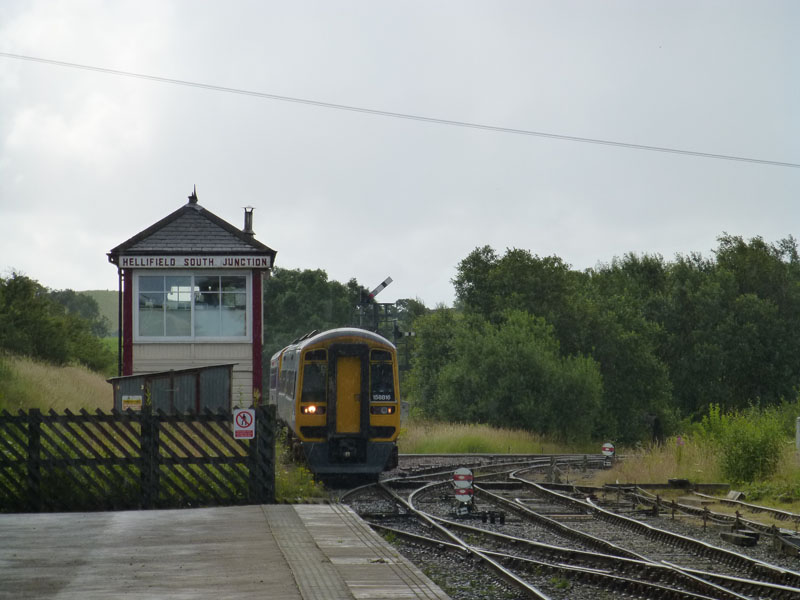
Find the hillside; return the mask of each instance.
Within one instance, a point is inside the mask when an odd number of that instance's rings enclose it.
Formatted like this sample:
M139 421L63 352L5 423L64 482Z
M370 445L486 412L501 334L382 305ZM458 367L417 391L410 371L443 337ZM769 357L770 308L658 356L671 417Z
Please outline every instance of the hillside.
M111 325L112 335L116 336L118 329L118 292L114 290L88 290L78 292L87 295L94 299L97 302L101 316L105 317Z

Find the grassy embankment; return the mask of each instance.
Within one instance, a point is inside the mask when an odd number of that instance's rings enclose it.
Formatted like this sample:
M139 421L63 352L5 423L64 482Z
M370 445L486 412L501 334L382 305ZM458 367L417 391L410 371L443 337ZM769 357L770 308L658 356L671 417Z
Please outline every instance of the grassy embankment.
M615 461L613 468L596 473L591 480L586 480L580 470L565 475L569 481L599 485L614 483L638 484L647 483L665 483L670 479L686 479L694 483L730 483L724 479L719 449L710 442L686 437L673 437L661 446L634 449L617 447L617 454L625 458ZM601 443L577 446L558 444L521 430L498 429L483 425L469 425L422 423L408 423L400 442L400 453L587 453L598 454ZM793 441L786 439L776 473L768 478L752 483L733 483L732 488L746 493L748 500L800 513L800 458L795 450ZM718 505L713 510L723 510ZM677 491L674 496L683 495Z
M553 442L542 437L522 430L502 429L480 424L454 424L413 421L404 428L399 443L400 453L419 454L458 453L517 454L540 454L585 453L595 454L599 452L599 444L586 444L571 447Z
M62 413L65 408L75 412L83 408L93 413L97 408L109 412L113 406L113 393L111 387L102 376L83 367L77 366L57 367L30 359L11 356L0 356L0 408L15 413L19 410L37 408L45 412L51 409Z
M660 483L672 478L685 479L697 483L731 483L731 489L745 492L747 501L761 503L794 512L800 512L800 456L795 448L794 440L786 439L781 451L775 474L752 482L729 482L723 476L722 458L718 447L706 441L673 437L660 447L623 451L625 458L616 462L613 469L600 473L596 479L597 484L616 483Z

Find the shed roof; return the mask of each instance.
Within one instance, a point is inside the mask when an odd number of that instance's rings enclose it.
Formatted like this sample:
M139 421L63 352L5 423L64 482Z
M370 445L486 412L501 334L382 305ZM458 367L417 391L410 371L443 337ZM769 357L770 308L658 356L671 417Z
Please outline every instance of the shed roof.
M276 251L256 240L253 235L239 229L207 210L197 203L194 192L188 203L159 221L111 250L108 254L110 263L118 264L118 259L122 255L197 254L226 254L264 256L270 256L273 265Z

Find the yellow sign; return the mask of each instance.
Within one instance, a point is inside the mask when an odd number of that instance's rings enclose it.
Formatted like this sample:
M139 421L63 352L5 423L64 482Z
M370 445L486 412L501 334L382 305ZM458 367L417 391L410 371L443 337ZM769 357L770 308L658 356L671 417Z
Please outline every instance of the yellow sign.
M143 399L141 395L133 396L135 395L122 395L122 410L124 411L130 409L136 411L141 411L142 407L142 401Z

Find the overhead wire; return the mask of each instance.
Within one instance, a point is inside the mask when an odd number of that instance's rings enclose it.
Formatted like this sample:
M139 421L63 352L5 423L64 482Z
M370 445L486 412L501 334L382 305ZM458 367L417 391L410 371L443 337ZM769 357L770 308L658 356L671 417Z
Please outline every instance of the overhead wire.
M379 116L503 133L539 137L567 141L611 146L646 151L668 153L713 159L744 162L790 168L800 168L800 163L786 162L733 155L720 154L667 147L656 146L530 130L492 125L374 109L370 108L281 95L178 79L43 58L0 51L0 57L42 63L62 67L72 68L169 84L186 86L219 92L250 96L260 98Z

